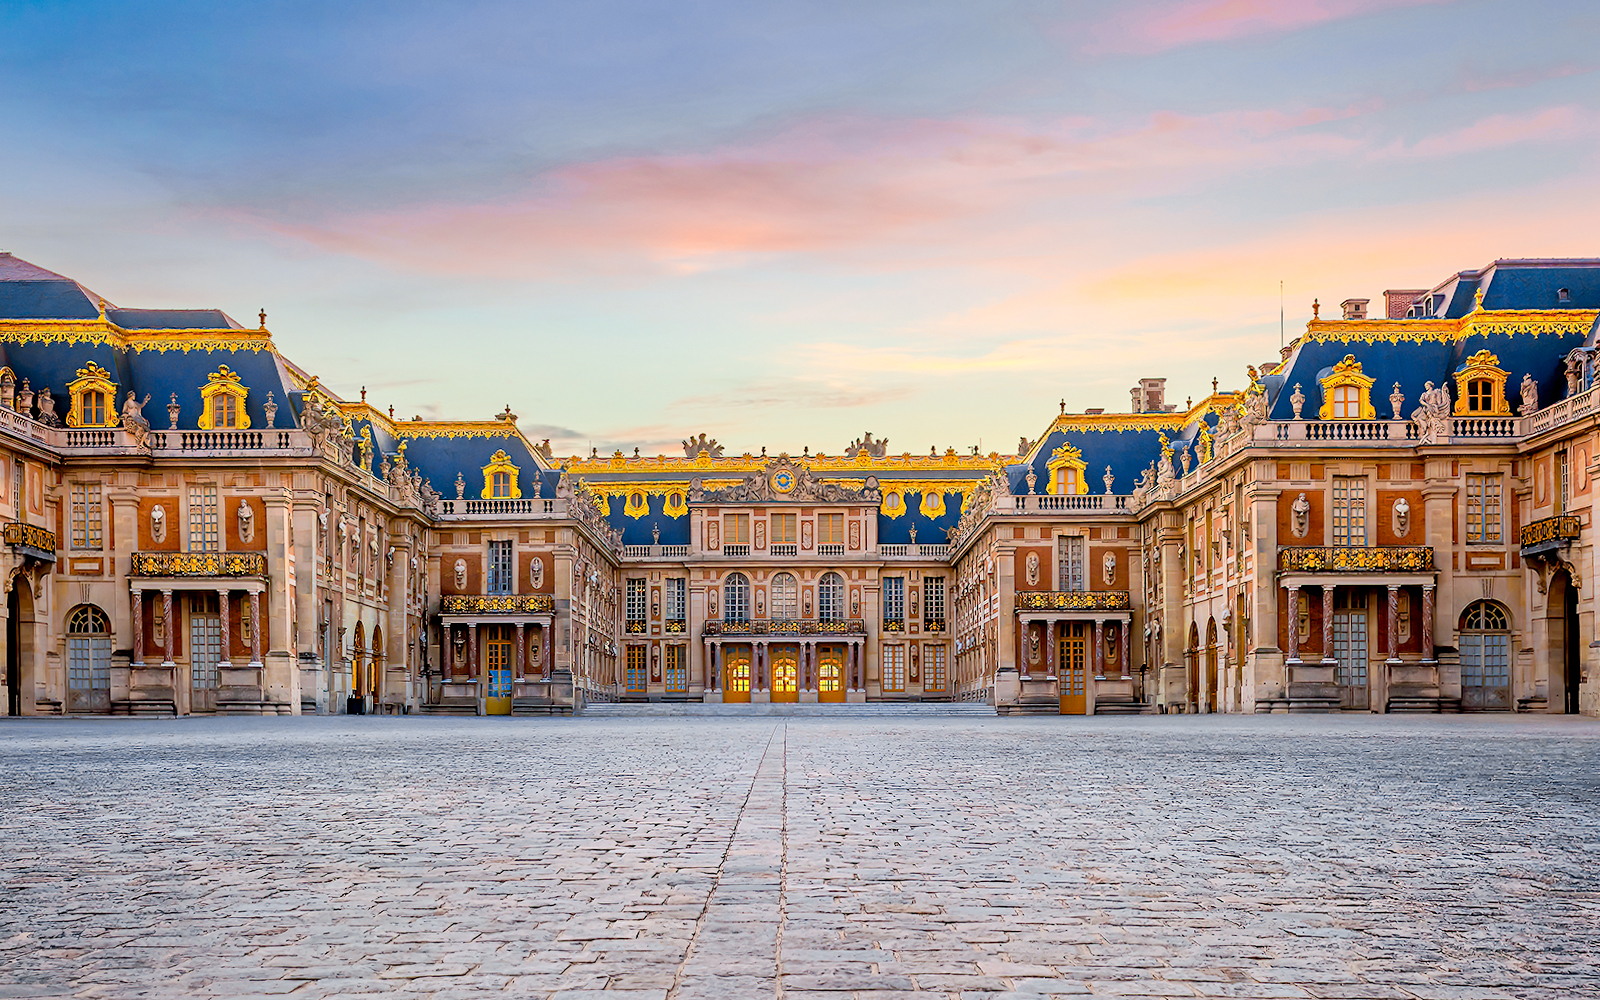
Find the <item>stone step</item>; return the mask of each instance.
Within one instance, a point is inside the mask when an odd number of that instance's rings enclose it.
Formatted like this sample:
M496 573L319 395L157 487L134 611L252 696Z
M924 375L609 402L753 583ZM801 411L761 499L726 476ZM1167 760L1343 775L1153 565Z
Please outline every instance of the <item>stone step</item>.
M757 717L780 716L880 718L994 717L996 710L985 702L906 702L734 704L683 702L663 702L647 703L630 702L626 703L588 703L581 713L587 717L614 717L633 718L690 716Z

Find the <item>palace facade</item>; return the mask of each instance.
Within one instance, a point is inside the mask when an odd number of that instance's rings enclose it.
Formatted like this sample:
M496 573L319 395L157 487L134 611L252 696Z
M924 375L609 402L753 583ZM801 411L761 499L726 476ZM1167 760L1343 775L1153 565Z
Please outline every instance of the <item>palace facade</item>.
M0 253L0 499L6 714L571 713L594 701L984 701L1004 713L1600 711L1592 594L1592 485L1600 394L1593 381L1600 260L1502 260L1427 288L1385 291L1382 309L1353 297L1230 387L1175 407L1158 378L1134 387L1128 412L1057 413L1013 454L896 453L869 434L832 454L732 454L704 433L683 442L683 454L558 456L522 435L510 410L481 421L409 420L334 393L278 352L265 320L248 329L220 311L118 308L74 280Z

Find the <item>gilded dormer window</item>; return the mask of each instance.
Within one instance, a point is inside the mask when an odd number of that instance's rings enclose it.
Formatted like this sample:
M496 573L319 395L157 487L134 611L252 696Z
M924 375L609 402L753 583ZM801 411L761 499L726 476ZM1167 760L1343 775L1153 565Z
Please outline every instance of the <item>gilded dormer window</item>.
M1050 474L1048 490L1051 494L1062 495L1084 494L1088 492L1088 485L1086 473L1086 462L1082 456L1081 450L1067 443L1054 450L1047 465Z
M512 463L508 454L502 449L495 452L487 465L482 468L484 476L484 486L481 495L481 499L518 499L521 495L518 480L519 468Z
M220 365L218 371L208 375L208 383L200 388L203 405L196 425L203 430L213 430L249 429L250 423L245 407L248 390L241 382L240 376L226 365Z
M1470 356L1454 376L1457 386L1455 415L1493 416L1510 416L1511 410L1504 389L1509 372L1499 367L1497 356L1487 350L1481 350Z
M1370 391L1375 379L1364 374L1361 365L1352 354L1348 354L1330 370L1328 375L1319 380L1322 390L1323 402L1319 412L1319 420L1375 420L1376 414L1370 399Z
M68 386L72 402L66 421L68 426L89 428L115 427L119 421L115 403L118 385L110 380L110 374L91 360L86 367L77 370L76 377Z

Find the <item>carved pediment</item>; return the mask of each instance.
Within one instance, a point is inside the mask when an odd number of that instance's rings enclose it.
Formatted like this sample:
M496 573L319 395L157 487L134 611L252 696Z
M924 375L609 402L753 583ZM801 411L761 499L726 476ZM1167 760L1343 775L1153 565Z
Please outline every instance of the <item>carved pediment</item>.
M804 502L815 503L880 503L882 496L876 477L867 477L861 489L819 481L807 467L782 455L758 471L748 474L739 483L708 490L699 476L690 481L689 502L712 504Z

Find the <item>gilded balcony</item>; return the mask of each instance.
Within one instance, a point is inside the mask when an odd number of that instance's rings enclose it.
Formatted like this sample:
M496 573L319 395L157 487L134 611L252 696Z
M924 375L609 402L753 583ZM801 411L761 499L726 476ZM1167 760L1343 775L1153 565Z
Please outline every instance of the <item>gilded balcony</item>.
M553 597L547 594L531 594L527 595L452 595L441 597L441 613L449 615L518 615L551 613L553 606Z
M751 636L764 637L794 635L866 635L866 622L862 619L753 619L744 621L716 620L705 622L703 636Z
M1284 572L1317 573L1431 572L1434 568L1432 546L1291 546L1280 548L1279 569Z
M643 620L626 620L624 630L626 634L635 635L642 635L648 633L648 623Z
M1523 557L1537 556L1556 550L1563 545L1579 538L1581 531L1581 519L1575 515L1558 515L1531 522L1520 529L1520 543Z
M1130 593L1126 591L1028 591L1015 593L1016 610L1081 611L1126 611L1131 608Z
M52 563L56 558L57 539L55 533L47 529L22 522L9 522L3 526L3 537L5 544L20 551L24 555Z
M267 574L266 554L255 552L135 552L132 557L131 575L141 577L186 577L207 578L230 577L261 577Z

